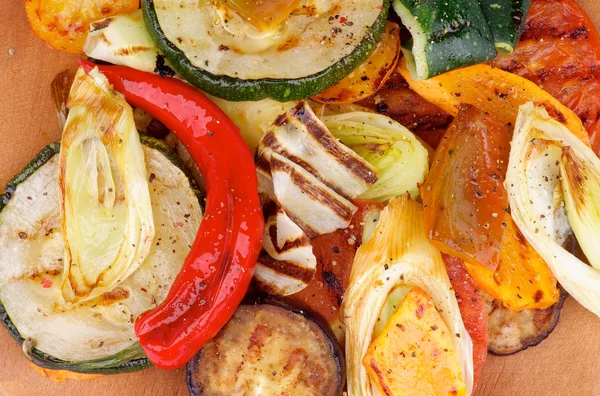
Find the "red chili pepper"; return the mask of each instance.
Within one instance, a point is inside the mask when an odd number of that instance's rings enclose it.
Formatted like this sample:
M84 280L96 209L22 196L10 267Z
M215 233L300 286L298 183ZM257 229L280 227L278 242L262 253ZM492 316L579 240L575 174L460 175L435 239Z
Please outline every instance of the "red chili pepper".
M199 91L178 80L119 66L101 66L85 61L79 61L87 72L96 67L106 76L116 91L121 92L129 103L149 113L160 121L180 139L198 166L204 178L207 192L206 209L195 241L180 273L174 282L166 299L160 306L143 314L136 320L135 330L140 344L153 364L164 369L174 369L184 365L227 323L242 300L249 286L257 258L261 248L264 223L257 190L257 181L253 157L240 135L237 127L218 107Z

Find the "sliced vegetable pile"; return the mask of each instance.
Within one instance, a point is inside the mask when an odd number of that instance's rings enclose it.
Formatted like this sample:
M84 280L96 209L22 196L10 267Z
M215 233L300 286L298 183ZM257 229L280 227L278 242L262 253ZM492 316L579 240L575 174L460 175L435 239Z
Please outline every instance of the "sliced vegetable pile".
M64 124L62 142L50 144L7 187L0 205L0 317L32 363L46 369L98 374L137 370L153 364L167 370L186 365L190 394L282 393L373 395L473 394L488 353L512 354L544 340L556 325L567 293L600 317L599 219L596 202L600 183L600 161L595 136L598 112L591 98L596 88L600 41L586 15L571 1L406 0L262 1L233 0L185 2L169 0L145 0L140 4L124 1L110 7L96 0L76 9L63 2L25 2L34 31L53 47L88 54L77 73L60 124ZM554 28L551 45L537 38ZM391 7L402 22L387 20Z
M236 127L219 108L201 93L180 81L165 79L157 75L115 66L100 66L99 68L118 91L131 103L155 116L180 139L202 172L207 191L206 214L181 272L173 284L165 301L154 310L146 312L136 320L136 335L145 352L155 365L164 368L176 368L185 364L195 352L217 333L229 319L247 291L259 251L263 227L263 220L257 193L257 182L252 158ZM82 63L87 70L94 70L91 63Z

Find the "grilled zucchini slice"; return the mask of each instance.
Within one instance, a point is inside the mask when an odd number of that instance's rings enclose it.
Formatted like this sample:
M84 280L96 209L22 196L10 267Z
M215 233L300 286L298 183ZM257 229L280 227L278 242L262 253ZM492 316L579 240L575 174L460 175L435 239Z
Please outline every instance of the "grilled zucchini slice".
M171 285L181 268L199 227L201 212L196 186L181 167L181 162L162 142L152 138L142 137L156 234L149 255L134 273L112 290L95 299L78 304L64 304L61 291L64 243L61 231L58 174L60 145L56 142L49 145L9 183L0 201L0 320L10 333L23 347L26 357L37 365L45 368L83 373L109 374L138 370L148 367L150 363L137 343L132 323L139 314L156 306L166 297Z
M144 19L151 36L176 71L192 84L214 96L233 101L253 101L270 98L283 102L312 96L333 85L351 72L367 58L378 41L386 23L389 7L389 0L315 0L303 2L286 18L285 22L268 31L259 31L224 2L217 1L145 0L143 4Z

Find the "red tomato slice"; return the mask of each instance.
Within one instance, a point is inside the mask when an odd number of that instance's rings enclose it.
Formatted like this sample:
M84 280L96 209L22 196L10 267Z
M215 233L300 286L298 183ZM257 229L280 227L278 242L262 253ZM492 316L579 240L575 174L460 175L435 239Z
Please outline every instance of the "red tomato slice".
M336 335L343 334L339 321L339 310L343 295L348 285L352 266L356 252L362 243L362 238L365 216L373 210L383 210L383 205L375 201L363 200L354 200L353 202L358 208L348 228L322 235L312 240L313 252L317 259L317 272L314 278L305 289L287 298L290 302L296 302L311 309L320 314L331 324Z
M511 55L499 57L490 63L494 65L528 79L534 82L576 113L581 119L589 134L595 153L600 154L600 79L600 37L590 18L574 0L533 0L528 15L521 39L516 49Z
M457 299L464 325L471 338L473 345L474 381L474 390L479 379L487 357L487 317L483 300L474 281L468 274L462 260L443 253L443 257L449 277Z

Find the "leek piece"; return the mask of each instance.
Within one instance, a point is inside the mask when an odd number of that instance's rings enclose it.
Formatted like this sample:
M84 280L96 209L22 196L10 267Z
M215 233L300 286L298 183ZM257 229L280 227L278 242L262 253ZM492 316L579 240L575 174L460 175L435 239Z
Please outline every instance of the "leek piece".
M456 336L454 340L456 350L460 360L464 382L467 388L467 394L471 393L473 385L472 341L464 326L455 295L450 283L440 251L432 245L426 236L422 206L407 195L392 199L382 213L378 226L369 241L358 249L354 262L343 306L343 316L347 330L346 345L348 392L353 395L369 395L377 393L377 386L372 383L362 363L363 359L379 328L377 324L378 319L387 317L391 310L389 305L400 299L404 288L417 286L423 289L431 298L447 326Z
M600 264L593 245L600 236L597 229L599 220L595 199L597 195L596 191L600 178L600 161L589 147L563 125L550 117L544 108L535 106L530 102L520 107L512 143L505 186L509 194L509 201L513 218L518 227L528 241L547 263L559 282L579 303L600 317L600 273L597 269ZM563 242L573 230L587 257L595 266L587 265L562 247Z

